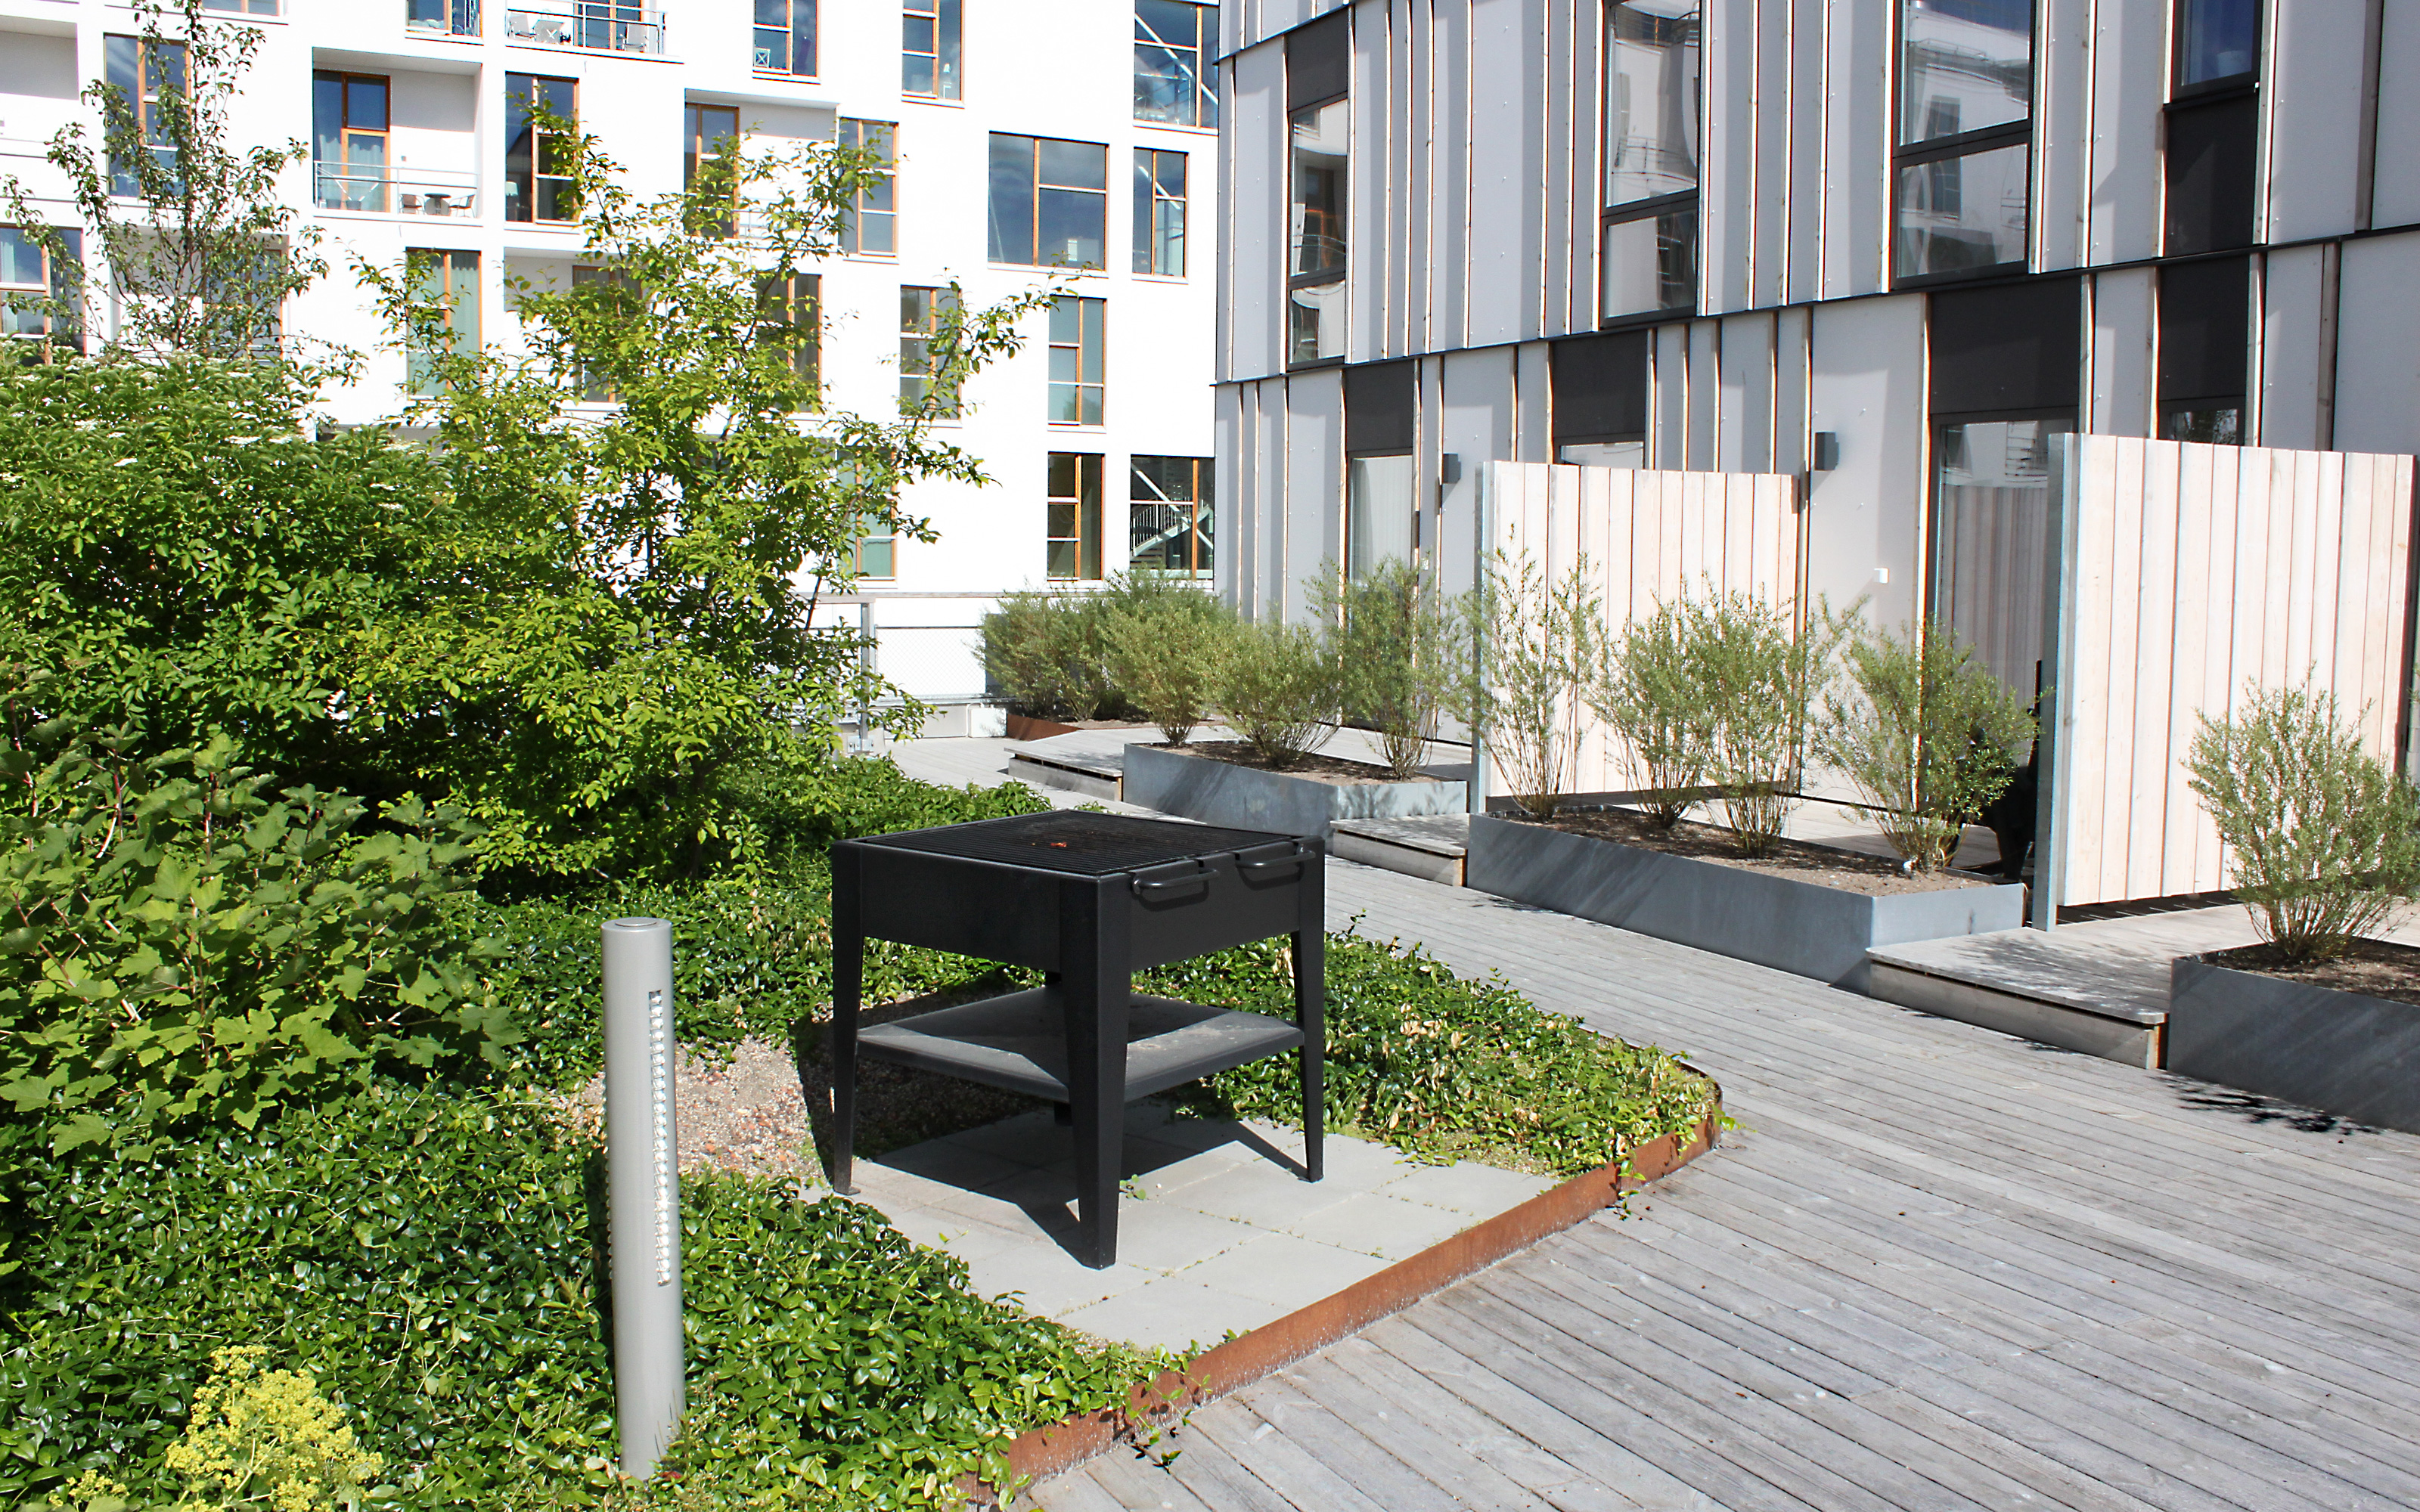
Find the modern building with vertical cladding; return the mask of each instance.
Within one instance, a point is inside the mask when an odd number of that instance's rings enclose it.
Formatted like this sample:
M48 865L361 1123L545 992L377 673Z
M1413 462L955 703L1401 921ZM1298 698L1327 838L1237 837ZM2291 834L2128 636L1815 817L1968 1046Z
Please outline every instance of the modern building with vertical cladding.
M759 150L831 140L889 153L896 173L861 195L838 251L792 293L820 319L819 367L831 406L875 416L923 392L923 339L950 283L985 303L1068 276L1062 307L1028 317L1024 349L978 378L939 435L981 458L994 485L922 484L905 502L938 527L939 542L868 538L858 554L886 674L928 701L978 699L985 685L970 627L999 591L1057 582L1076 588L1130 566L1206 578L1210 567L1212 246L1187 234L1218 183L1217 7L1180 0L1080 0L1047 7L948 0L206 0L207 25L257 30L259 57L230 114L242 143L306 141L311 153L284 181L298 217L323 231L334 273L284 311L286 327L368 353L363 382L328 399L338 418L363 423L396 414L415 380L348 269L353 254L388 267L419 251L457 307L457 337L510 349L519 340L508 279L557 284L606 274L582 265L582 231L526 103L536 100L592 133L642 198L680 189L698 155L735 133ZM147 58L137 14L101 0L0 0L0 177L22 177L54 224L70 223L66 186L41 156L59 127L98 121L77 94L99 79L140 90L173 71L173 59ZM53 276L38 241L0 228L0 291L43 292ZM37 316L0 310L0 336L60 339ZM86 311L87 337L106 336L108 310Z
M1800 474L1806 481L1807 589L1901 623L1922 607L1945 501L1966 490L2045 489L2048 435L2068 431L2340 451L2420 451L2420 4L2412 0L1248 0L1225 8L1218 431L1221 588L1251 612L1298 613L1311 575L1471 535L1479 459Z

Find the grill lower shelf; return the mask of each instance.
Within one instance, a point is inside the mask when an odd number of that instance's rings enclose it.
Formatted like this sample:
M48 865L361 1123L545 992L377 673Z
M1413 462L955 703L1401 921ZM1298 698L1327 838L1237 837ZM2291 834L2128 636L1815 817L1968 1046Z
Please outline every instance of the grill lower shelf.
M1069 1100L1063 1015L1047 989L1034 989L938 1011L861 1029L858 1045L866 1056L1062 1103ZM1137 993L1130 998L1125 1098L1132 1101L1303 1043L1303 1034L1294 1024L1264 1015L1212 1008Z

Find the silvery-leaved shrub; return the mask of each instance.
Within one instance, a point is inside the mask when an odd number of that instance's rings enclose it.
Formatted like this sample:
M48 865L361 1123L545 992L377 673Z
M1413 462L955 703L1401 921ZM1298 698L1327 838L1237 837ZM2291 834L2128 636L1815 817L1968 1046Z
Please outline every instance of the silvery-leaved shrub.
M1219 685L1218 702L1228 721L1271 770L1289 770L1334 732L1338 719L1340 694L1337 667L1323 639L1306 625L1270 620L1247 623L1236 631Z
M2354 721L2344 718L2333 692L2248 686L2236 713L2219 720L2203 715L2187 761L2191 786L2213 819L2236 874L2235 889L2263 939L2289 962L2307 963L2340 956L2350 940L2376 929L2420 887L2420 804L2412 788L2366 748Z
M1181 746L1209 715L1231 651L1235 625L1233 609L1203 588L1184 579L1139 572L1114 583L1101 596L1103 636L1112 682L1125 701L1158 727L1167 743Z
M1468 620L1476 651L1452 711L1482 734L1488 754L1522 811L1535 820L1552 819L1575 769L1590 691L1603 686L1610 644L1603 601L1584 556L1559 579L1524 551L1516 556L1498 551L1488 563L1484 589L1472 598Z
M1400 781L1417 779L1463 673L1465 604L1444 594L1431 573L1419 564L1390 558L1356 579L1325 571L1315 583L1312 598L1316 614L1331 625L1344 716L1374 732L1391 775Z

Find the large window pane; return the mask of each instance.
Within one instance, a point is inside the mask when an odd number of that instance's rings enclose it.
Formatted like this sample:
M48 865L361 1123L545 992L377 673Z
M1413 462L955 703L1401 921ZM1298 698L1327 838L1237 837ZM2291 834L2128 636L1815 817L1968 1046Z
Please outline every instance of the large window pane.
M1050 579L1063 580L1099 580L1103 576L1101 533L1103 457L1096 454L1053 454L1048 456L1046 517L1047 574Z
M577 122L577 84L575 80L508 73L506 84L506 220L514 222L566 222L577 218L575 181L571 178L570 143L562 133L540 131L535 118L540 109L571 125Z
M2032 69L2032 0L1907 0L1902 14L1901 144L1910 145L2029 119Z
M1216 7L1183 3L1178 0L1137 0L1135 19L1134 114L1138 120L1189 126L1217 125L1216 89L1210 76L1215 54Z
M989 255L997 263L1099 268L1105 267L1108 150L1103 145L994 133L991 137Z
M896 254L896 175L886 173L861 184L853 191L850 204L843 214L840 246L845 253L889 255ZM839 142L842 147L871 151L886 163L895 161L896 124L843 117L839 123Z
M1342 358L1343 351L1346 285L1340 280L1294 289L1290 300L1289 363L1297 365Z
M1346 100L1338 100L1295 113L1292 123L1293 193L1290 270L1295 276L1343 270L1346 260L1345 206L1349 113Z
M2257 0L2180 0L2178 15L2178 67L2176 83L2179 88L2252 74L2257 70L2259 6Z
M1698 208L1693 198L1674 209L1609 223L1605 229L1602 267L1602 316L1606 318L1672 310L1696 309Z
M1899 171L1897 253L1897 275L1903 278L2019 263L2024 261L2029 177L2029 148L2017 146L1901 167Z
M1130 466L1129 569L1206 579L1213 572L1212 459L1196 457L1135 455Z
M1698 188L1699 180L1700 16L1698 0L1628 0L1611 7L1607 15L1605 205L1611 207Z
M1349 577L1359 578L1388 560L1409 563L1413 554L1418 497L1416 457L1407 455L1356 456L1348 460L1346 537L1346 570Z
M1186 274L1187 186L1187 154L1138 147L1134 155L1132 263L1134 271L1179 278Z
M1054 424L1100 425L1103 422L1105 366L1105 300L1063 296L1053 301L1049 317L1049 381L1047 421Z
M902 90L905 95L943 100L961 99L961 0L904 0L903 23Z
M817 72L816 0L755 0L752 57L754 69L809 76Z
M434 347L417 346L407 355L407 386L413 394L427 394L438 391L437 359L448 355L475 355L481 344L480 301L478 284L479 255L473 251L411 249L407 257L418 298L442 302L447 311L447 328Z
M2036 668L2042 652L2043 581L2048 562L2049 438L2074 428L2069 418L1940 424L1934 435L1935 589L1933 610L2005 685L2026 699L2036 692Z

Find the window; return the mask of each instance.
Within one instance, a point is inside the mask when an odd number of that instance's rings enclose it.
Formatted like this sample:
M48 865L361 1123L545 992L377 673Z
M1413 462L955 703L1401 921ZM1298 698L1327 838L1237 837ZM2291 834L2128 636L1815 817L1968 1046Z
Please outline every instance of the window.
M1210 578L1213 571L1213 462L1211 458L1134 455L1130 460L1130 530L1129 570L1199 579Z
M810 389L800 409L819 409L820 306L820 275L794 274L786 277L761 280L758 285L759 323L754 335L760 346L787 353L787 365Z
M408 392L422 396L439 392L435 360L442 356L476 354L481 343L481 318L478 271L479 255L473 251L411 249L407 255L420 299L442 301L448 311L447 330L439 348L416 347L407 357Z
M203 8L208 10L270 16L282 14L281 0L203 0Z
M755 0L752 66L758 71L813 77L817 70L816 0Z
M2259 0L2180 0L2177 8L2175 97L2190 91L2249 83L2257 72L2259 38Z
M688 104L684 108L683 131L684 191L694 188L701 164L710 160L724 143L737 137L738 133L737 107Z
M2251 246L2255 233L2257 133L2258 7L2256 0L2180 0L2177 7L2175 76L2164 121L2165 186L2163 251L2171 256Z
M1134 159L1133 271L1181 278L1186 272L1187 154L1148 148L1137 148Z
M2164 266L2159 271L2157 390L2160 437L2164 440L2243 445L2250 334L2250 263L2244 256Z
M83 350L79 323L64 312L74 298L75 263L81 254L81 232L74 228L57 228L55 247L18 227L0 227L0 335Z
M481 33L479 0L407 0L407 29L463 37L476 37Z
M1645 467L1650 365L1650 332L1640 329L1611 334L1582 337L1555 342L1550 347L1551 431L1558 462L1637 468Z
M313 75L315 203L321 208L383 212L389 211L389 85L387 77L320 70Z
M185 85L186 52L185 44L125 36L107 36L104 39L105 82L132 115L143 143L149 147L161 170L174 177L177 155L164 111L165 96L181 93ZM138 175L132 162L112 159L112 193L132 196L142 191Z
M868 513L860 517L860 535L856 543L853 564L856 573L860 578L885 580L896 579L896 546L895 530L881 514Z
M541 110L566 123L577 121L577 81L510 73L506 77L506 221L511 222L567 223L577 218L578 208L570 140L561 132L542 130L535 117Z
M1604 172L1600 252L1600 321L1668 312L1694 313L1698 302L1698 232L1699 206L1702 23L1699 0L1620 0L1606 8L1605 32Z
M1101 538L1102 455L1094 454L1051 453L1047 460L1047 576L1053 580L1098 580L1103 577Z
M1177 0L1135 0L1134 117L1140 121L1214 129L1218 122L1215 73L1217 6L1181 3Z
M902 93L924 99L954 100L961 98L961 0L903 0Z
M1052 302L1049 316L1049 366L1048 420L1051 424L1103 424L1106 300L1062 296Z
M848 254L888 255L896 254L896 174L886 172L859 183L842 218L841 249ZM884 164L895 162L896 124L844 118L838 124L838 140L841 147L870 151Z
M933 418L954 419L960 414L956 393L934 393L935 363L931 348L932 338L957 315L956 294L950 288L903 285L900 290L899 387L902 414L929 413Z
M1901 282L2024 265L2029 212L2030 121L2033 43L2032 0L1902 0L1900 99L1896 167L1895 273Z
M1341 360L1344 354L1347 257L1346 203L1350 123L1348 100L1350 11L1341 11L1286 35L1286 57L1290 147L1291 208L1286 254L1289 292L1287 346L1290 366Z
M1344 529L1346 575L1357 579L1388 560L1410 563L1419 547L1418 517L1420 504L1415 453L1418 430L1418 368L1412 361L1352 364L1343 370L1343 438L1347 467Z
M990 136L989 253L991 262L1026 265L1105 268L1107 147L1098 144L995 133Z
M572 284L575 296L589 301L601 313L625 314L628 308L623 301L637 301L640 287L632 274L623 270L576 264L572 270ZM593 367L583 374L582 401L594 404L618 403L621 396L609 375Z

